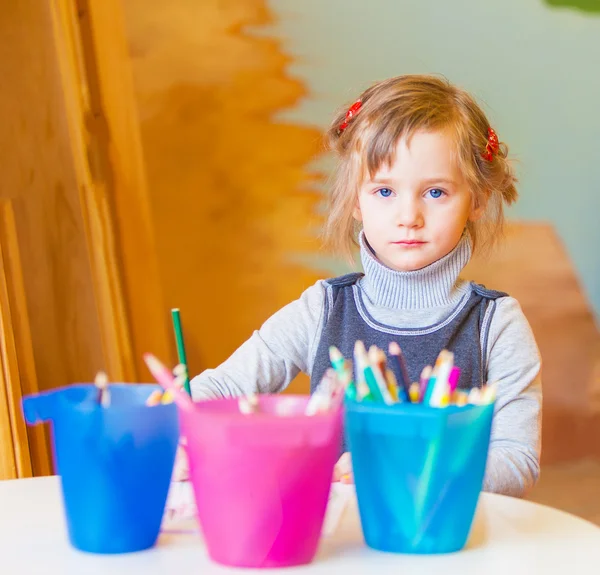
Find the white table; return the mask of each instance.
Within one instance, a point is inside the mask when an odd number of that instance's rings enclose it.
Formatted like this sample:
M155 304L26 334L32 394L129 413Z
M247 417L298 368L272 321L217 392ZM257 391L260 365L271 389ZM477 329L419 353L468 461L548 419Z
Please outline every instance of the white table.
M305 567L274 571L278 573L300 572L314 575L338 573L344 574L410 575L415 574L506 575L567 573L571 575L600 573L600 528L566 513L533 503L496 495L482 494L470 540L466 549L456 554L432 556L412 556L381 553L367 548L363 542L355 500L348 505L335 534L322 540L318 555L313 564ZM0 482L0 573L10 575L68 575L123 574L214 575L231 572L243 573L248 570L224 568L211 563L198 534L162 535L156 548L143 552L126 555L100 556L78 552L68 545L58 477Z

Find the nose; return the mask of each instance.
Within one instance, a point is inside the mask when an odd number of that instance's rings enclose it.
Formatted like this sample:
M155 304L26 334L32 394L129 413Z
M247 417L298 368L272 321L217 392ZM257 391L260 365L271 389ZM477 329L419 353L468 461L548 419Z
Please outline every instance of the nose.
M413 197L405 197L398 203L395 216L396 225L409 228L418 228L423 226L424 221L424 217L421 203L418 198Z

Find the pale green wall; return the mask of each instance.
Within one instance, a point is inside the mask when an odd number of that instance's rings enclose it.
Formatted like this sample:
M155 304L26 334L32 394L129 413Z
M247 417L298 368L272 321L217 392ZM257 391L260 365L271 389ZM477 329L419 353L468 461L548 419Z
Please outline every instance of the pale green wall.
M600 15L549 6L540 0L505 0L501 2L474 0L269 0L279 22L266 32L283 39L283 48L296 59L289 72L305 81L311 96L284 117L325 127L334 108L356 97L360 90L375 80L404 73L441 73L473 93L483 102L494 126L518 159L521 199L511 213L512 217L552 221L565 243L596 311L600 313L600 165Z

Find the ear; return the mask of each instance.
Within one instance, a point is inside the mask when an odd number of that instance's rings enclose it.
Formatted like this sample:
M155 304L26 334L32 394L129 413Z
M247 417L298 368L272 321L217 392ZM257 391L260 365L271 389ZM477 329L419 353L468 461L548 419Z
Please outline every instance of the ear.
M359 222L362 222L362 215L360 207L360 203L358 195L357 195L355 199L355 203L352 214L355 220Z
M470 214L469 215L468 220L472 222L479 220L483 215L485 211L485 206L480 206L472 209Z
M488 194L479 194L479 197L474 198L472 207L469 215L468 220L473 222L479 220L483 215L487 206Z

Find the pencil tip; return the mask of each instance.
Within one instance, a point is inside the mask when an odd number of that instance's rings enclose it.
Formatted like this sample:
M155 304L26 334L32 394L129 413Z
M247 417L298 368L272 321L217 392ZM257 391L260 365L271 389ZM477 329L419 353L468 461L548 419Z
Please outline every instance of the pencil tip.
M399 344L396 342L390 342L389 347L389 353L393 355L398 355L402 352L401 351Z
M98 371L95 378L95 382L94 382L97 387L103 387L107 385L108 383L108 377L106 373L104 371L100 370L101 371Z
M355 351L361 351L359 352L365 351L366 353L366 348L363 341L361 340L357 340L355 343Z

